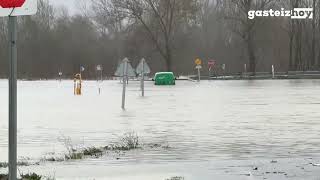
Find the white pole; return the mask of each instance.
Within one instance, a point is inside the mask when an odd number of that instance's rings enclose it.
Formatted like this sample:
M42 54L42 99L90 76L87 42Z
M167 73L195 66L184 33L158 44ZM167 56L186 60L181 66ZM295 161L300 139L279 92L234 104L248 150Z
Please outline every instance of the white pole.
M122 100L122 108L124 111L125 107L125 101L126 91L127 77L128 65L128 61L129 60L125 59L123 61L123 85Z
M275 76L275 69L273 64L272 66L272 77L274 80Z
M9 16L9 31L10 49L9 58L10 62L9 63L10 67L9 72L9 155L8 153L9 159L9 180L16 180L17 178L17 28L17 17L13 16Z
M142 75L141 80L141 84L142 96L143 98L145 93L144 90L144 81L145 67L144 68L145 64L145 60L143 58L142 63L142 70L141 77Z
M197 69L198 69L198 80L200 83L201 79L201 74L199 66Z

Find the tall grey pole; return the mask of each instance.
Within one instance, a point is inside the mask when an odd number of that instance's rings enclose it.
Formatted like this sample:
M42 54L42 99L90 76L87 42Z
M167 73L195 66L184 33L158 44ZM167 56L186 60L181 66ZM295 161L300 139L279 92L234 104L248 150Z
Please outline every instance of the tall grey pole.
M128 72L128 61L126 58L123 62L123 85L122 100L122 108L124 111L125 107L125 103L126 89L127 80Z
M103 82L103 70L102 68L100 72L101 82Z
M9 36L9 50L10 48L9 57L9 111L9 166L9 180L17 180L17 17L13 16L9 16L8 28Z
M143 98L145 94L144 89L144 82L145 68L145 61L143 58L142 63L142 70L141 77L142 75L141 80L141 84L142 96Z
M202 81L201 80L201 78L200 67L196 68L198 69L198 82Z

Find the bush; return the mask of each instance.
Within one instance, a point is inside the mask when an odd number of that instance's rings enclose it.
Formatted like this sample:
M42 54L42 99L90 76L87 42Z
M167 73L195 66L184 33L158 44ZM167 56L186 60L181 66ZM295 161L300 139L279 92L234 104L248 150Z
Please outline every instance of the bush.
M91 148L86 148L83 152L84 156L92 156L99 157L103 155L103 150L100 149L95 147L89 147Z
M37 173L31 173L33 174L29 173L31 174L24 174L26 175L21 174L20 177L21 175L22 180L41 180L42 178L42 176L35 174Z

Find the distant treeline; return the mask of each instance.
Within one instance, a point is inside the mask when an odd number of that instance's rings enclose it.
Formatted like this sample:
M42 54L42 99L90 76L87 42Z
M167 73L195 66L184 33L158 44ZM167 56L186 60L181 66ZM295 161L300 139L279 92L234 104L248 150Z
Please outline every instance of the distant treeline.
M79 1L79 14L70 15L65 7L52 7L47 0L39 0L38 13L34 16L19 17L19 39L18 44L19 78L58 78L58 72L62 71L65 78L71 78L73 74L79 72L80 66L85 66L84 77L93 78L97 76L95 69L96 65L101 64L104 69L104 76L112 76L120 60L127 56L135 67L141 58L145 58L151 67L153 72L160 71L173 71L177 74L194 74L194 60L198 58L202 59L206 70L208 59L217 60L216 70L221 72L221 65L226 64L226 72L243 72L246 63L248 72L271 71L271 65L275 65L276 71L305 70L318 70L320 63L320 15L320 1L314 0L173 0L101 0ZM252 10L285 9L292 9L296 7L314 7L314 18L305 20L293 20L288 17L257 17L252 20L248 19L248 11ZM0 18L0 77L5 77L7 73L8 61L7 18Z

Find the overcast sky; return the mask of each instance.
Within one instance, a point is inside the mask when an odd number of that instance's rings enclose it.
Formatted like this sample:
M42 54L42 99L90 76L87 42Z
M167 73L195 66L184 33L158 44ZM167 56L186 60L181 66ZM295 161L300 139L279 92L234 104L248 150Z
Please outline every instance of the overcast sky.
M68 8L72 14L73 13L77 10L75 9L77 9L74 2L76 0L49 0L50 2L51 3L56 6L64 6L68 7Z

